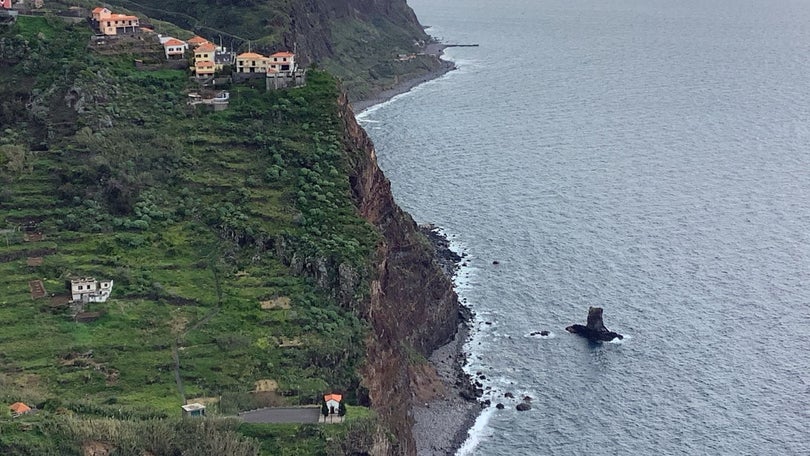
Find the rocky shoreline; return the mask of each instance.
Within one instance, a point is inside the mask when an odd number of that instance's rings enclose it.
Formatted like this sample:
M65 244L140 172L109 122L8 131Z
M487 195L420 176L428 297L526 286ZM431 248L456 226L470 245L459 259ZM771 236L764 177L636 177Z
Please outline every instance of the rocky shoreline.
M415 424L412 430L418 456L439 456L454 455L466 440L470 429L485 405L478 400L483 392L462 368L468 361L463 347L469 336L473 319L472 311L462 304L459 309L459 324L454 339L435 350L428 359L426 365L420 368L419 382L411 388L414 392L412 412ZM406 80L392 88L381 92L372 98L351 103L353 113L358 113L372 106L385 102L398 95L409 91L418 85L439 77L456 68L453 62L440 59L446 45L439 43L431 43L426 46L424 52L440 60L442 66L417 78ZM449 248L449 241L435 225L419 225L419 229L434 246L436 259L447 277L453 280L464 258Z
M432 393L421 397L417 394L414 400L413 411L415 423L413 431L417 446L417 456L442 456L455 454L467 437L468 431L474 424L481 411L483 404L477 401L483 391L477 389L472 379L462 368L467 362L464 344L468 339L473 316L469 308L463 305L459 309L460 322L456 335L452 341L434 351L429 358L429 370L431 375L435 374L436 383L432 388ZM464 254L460 255L449 248L449 242L440 230L433 225L420 225L420 230L431 242L436 251L436 257L447 277L453 278L460 267Z

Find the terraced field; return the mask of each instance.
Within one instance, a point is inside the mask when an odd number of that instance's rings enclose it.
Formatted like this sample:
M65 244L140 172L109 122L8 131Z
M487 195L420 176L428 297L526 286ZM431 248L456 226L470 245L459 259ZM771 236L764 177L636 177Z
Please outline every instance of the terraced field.
M30 50L0 68L0 76L12 83L0 91L4 130L0 147L0 400L37 405L43 412L31 419L41 423L58 414L119 419L177 418L186 398L211 397L210 414L227 415L264 405L316 403L322 393L338 388L354 400L358 386L357 367L362 360L365 326L325 290L288 265L293 256L301 263L348 264L361 278L378 237L354 212L337 118L337 82L314 70L305 88L269 93L246 87L231 87L230 109L217 113L193 109L184 103L185 93L193 87L182 70L139 71L132 68L132 55L99 56L85 50L86 31L42 18L20 18L20 27L3 35L4 42ZM67 305L68 281L76 276L115 280L111 296L107 302ZM23 111L10 87L34 68L42 75L27 95L37 109ZM80 109L65 113L62 106L68 92L85 100ZM255 395L255 382L272 378L278 390ZM46 296L34 299L28 282L40 280ZM286 307L262 309L261 302L284 297ZM41 265L28 265L31 257L41 258Z

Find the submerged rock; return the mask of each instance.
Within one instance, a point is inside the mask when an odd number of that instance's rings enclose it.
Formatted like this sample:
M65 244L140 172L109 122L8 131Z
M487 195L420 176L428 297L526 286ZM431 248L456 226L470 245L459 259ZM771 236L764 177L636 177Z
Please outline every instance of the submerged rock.
M603 309L600 307L590 307L588 315L587 324L585 326L577 324L572 325L566 328L566 331L585 337L592 341L610 341L616 338L623 339L623 336L615 332L610 331L604 326L602 317Z
M526 411L531 410L532 406L528 403L524 402L522 403L521 403L516 406L516 410L521 411Z

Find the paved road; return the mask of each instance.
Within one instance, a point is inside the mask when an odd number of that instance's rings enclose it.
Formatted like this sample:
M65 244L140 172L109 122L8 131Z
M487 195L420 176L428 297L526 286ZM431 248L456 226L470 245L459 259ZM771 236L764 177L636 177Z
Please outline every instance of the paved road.
M320 407L290 407L288 408L267 408L241 413L239 415L245 422L252 423L317 423L320 415Z

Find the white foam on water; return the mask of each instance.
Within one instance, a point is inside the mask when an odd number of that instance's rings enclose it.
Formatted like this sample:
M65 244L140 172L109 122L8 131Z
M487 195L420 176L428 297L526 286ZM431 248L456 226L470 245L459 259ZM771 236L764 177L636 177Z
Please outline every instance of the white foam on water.
M459 67L457 62L453 62L456 64L456 70L447 72L436 78L425 81L416 85L405 92L398 94L386 101L368 107L355 115L356 120L362 125L368 121L367 117L382 107L392 104L403 98L412 96L415 93L417 93L422 90L426 86L437 83L444 80L457 71ZM448 60L452 61L452 59L444 59Z
M616 338L608 342L608 343L615 344L624 344L625 342L626 341L632 339L632 336L623 334L623 339Z
M555 333L551 332L549 332L549 334L544 336L539 334L536 334L528 333L523 336L527 338L540 339L550 339L555 338L557 337Z
M493 407L489 407L480 414L472 428L469 429L467 438L465 441L457 451L455 456L464 456L474 454L474 451L481 441L492 434L492 431L487 429L487 425L493 415L497 409Z

